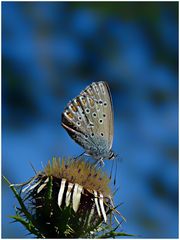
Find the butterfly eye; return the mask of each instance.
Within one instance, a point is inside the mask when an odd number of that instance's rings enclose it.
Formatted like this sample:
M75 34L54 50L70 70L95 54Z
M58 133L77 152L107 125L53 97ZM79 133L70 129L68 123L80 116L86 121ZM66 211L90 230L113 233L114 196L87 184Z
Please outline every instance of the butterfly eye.
M107 102L104 102L103 106L104 104L105 108L107 106Z
M102 103L102 100L99 100L99 104L102 105L103 101Z
M106 116L106 114L103 114L104 119Z
M86 140L88 137L88 135L83 136L85 137Z
M93 138L94 134L94 133L92 133L91 135Z
M79 116L78 118L81 122L82 119L83 118Z
M102 134L101 132L101 136L104 136L103 132Z

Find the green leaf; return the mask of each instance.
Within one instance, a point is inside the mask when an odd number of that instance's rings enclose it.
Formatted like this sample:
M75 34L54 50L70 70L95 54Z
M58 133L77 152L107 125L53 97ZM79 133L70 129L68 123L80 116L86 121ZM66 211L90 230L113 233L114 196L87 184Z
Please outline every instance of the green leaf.
M29 221L32 221L32 217L31 214L30 214L25 206L21 197L13 185L9 182L7 178L3 176L4 179L7 183L13 192L21 207L23 212Z
M23 217L17 216L11 216L10 218L14 219L15 221L19 222L23 225L24 225L27 230L31 233L37 236L37 237L44 238L42 234L37 231L35 227L32 223L33 222L29 222L22 218Z
M35 229L36 225L36 221L34 220L32 216L28 211L21 197L15 188L9 181L6 177L3 176L4 179L9 186L13 192L21 207L21 210L20 208L16 208L16 213L17 215L13 217L10 218L12 218L24 225L27 229L28 230L33 233L37 236L41 236L39 235L41 234L36 231L32 229ZM29 221L24 220L24 218L22 218L19 214L19 213L23 213L27 219ZM31 230L33 231L30 231Z
M52 198L52 186L53 188L52 176L50 176L49 179L47 186L48 191L47 192L47 196L48 200L51 200Z

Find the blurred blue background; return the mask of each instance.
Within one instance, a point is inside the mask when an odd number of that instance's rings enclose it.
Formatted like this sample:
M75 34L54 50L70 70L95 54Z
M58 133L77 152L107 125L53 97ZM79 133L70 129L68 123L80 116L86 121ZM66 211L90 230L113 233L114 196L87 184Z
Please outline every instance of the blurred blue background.
M52 3L44 2L2 2L2 9L2 99L3 103L2 114L2 172L12 183L21 183L34 175L30 161L38 171L54 156L76 156L83 151L68 135L60 125L61 113L68 101L77 95L84 88L93 81L105 80L109 83L113 99L115 120L115 129L113 149L122 157L123 161L119 164L118 173L119 190L115 199L116 204L123 202L120 210L127 220L123 225L123 231L135 234L143 238L174 238L178 236L178 2L106 2L102 3L94 2L56 2ZM19 223L10 224L9 215L15 214L14 207L17 202L5 183L3 181L2 210L2 238L21 238L28 237L23 227ZM110 169L111 163L106 160L105 169Z

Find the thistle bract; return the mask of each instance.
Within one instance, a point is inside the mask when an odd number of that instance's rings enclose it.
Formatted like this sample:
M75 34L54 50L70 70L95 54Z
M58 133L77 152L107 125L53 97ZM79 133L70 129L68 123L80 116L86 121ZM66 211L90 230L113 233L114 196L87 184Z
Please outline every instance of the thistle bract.
M22 222L23 219L27 224L24 224L29 231L38 237L45 238L91 238L99 236L103 233L107 233L113 230L113 224L114 220L112 216L119 212L114 207L112 194L109 185L109 178L99 169L97 169L91 164L81 160L77 160L69 159L69 160L53 158L52 163L49 162L42 172L37 173L33 178L21 187L19 198L23 197L21 207L17 211L18 219L14 217L16 221ZM118 222L116 221L116 227Z

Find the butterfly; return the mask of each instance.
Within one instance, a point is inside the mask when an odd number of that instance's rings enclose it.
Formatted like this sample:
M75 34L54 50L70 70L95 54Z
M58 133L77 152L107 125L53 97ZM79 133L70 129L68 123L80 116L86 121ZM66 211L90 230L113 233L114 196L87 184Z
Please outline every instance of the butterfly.
M98 162L104 164L103 160L107 159L111 160L115 158L115 154L112 150L113 136L113 111L112 100L110 91L109 87L107 83L103 81L94 82L88 86L76 97L70 101L62 114L62 125L68 133L72 139L84 148L86 154L91 156L93 158Z

